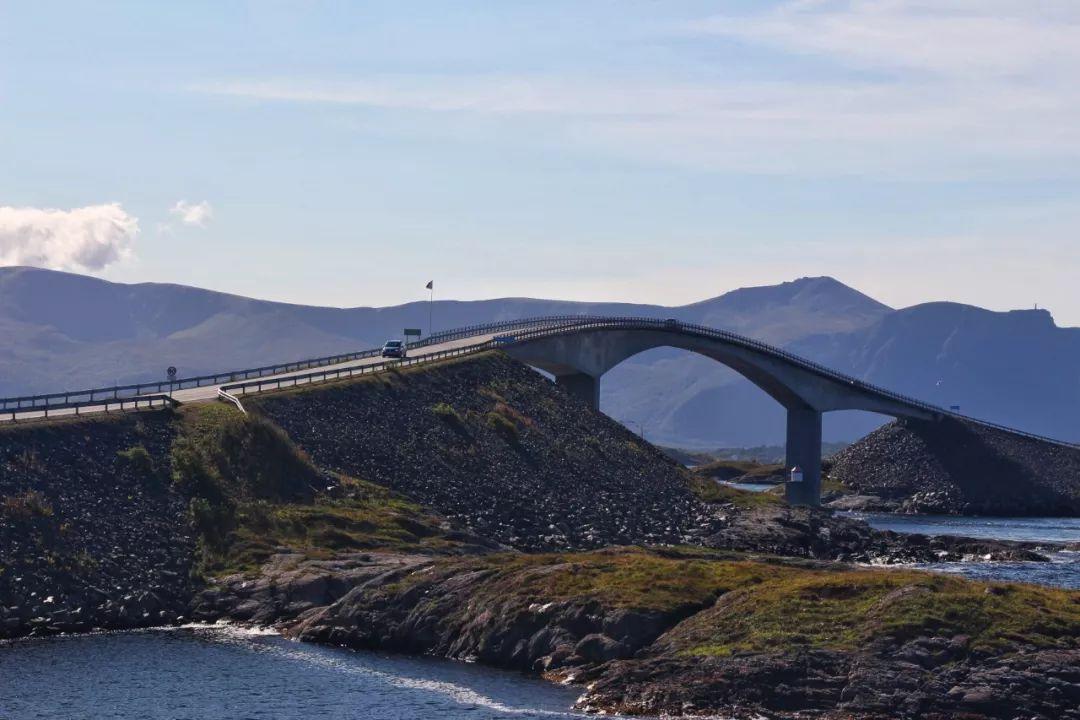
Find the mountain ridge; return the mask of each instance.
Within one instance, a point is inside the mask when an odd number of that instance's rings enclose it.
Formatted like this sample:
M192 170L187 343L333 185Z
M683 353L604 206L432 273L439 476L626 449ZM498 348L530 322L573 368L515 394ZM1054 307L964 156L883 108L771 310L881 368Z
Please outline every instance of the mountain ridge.
M681 306L556 300L517 297L469 301L440 300L433 303L436 330L548 314L593 314L665 317L725 329L770 343L865 380L940 405L954 405L992 421L1064 439L1080 439L1080 386L1070 374L1080 358L1080 329L1058 327L1046 310L991 311L955 303L934 301L896 310L830 277L807 277L769 286L742 288ZM384 307L335 308L262 300L170 283L122 284L75 274L27 267L0 267L0 329L7 341L0 349L0 395L15 395L156 379L171 364L188 376L347 352L378 345L407 327L427 327L429 306L423 301ZM707 358L662 347L631 358L605 375L600 397L604 411L643 430L651 440L690 447L745 446L774 443L783 439L783 409L731 370ZM883 417L831 412L826 418L826 439L851 440L881 424Z

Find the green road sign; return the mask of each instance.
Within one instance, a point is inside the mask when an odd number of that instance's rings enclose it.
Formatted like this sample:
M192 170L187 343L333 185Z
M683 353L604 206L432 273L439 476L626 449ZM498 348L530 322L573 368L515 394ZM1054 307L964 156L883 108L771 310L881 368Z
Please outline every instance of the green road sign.
M408 337L409 336L417 336L417 337L421 336L421 329L417 328L404 328L404 335Z

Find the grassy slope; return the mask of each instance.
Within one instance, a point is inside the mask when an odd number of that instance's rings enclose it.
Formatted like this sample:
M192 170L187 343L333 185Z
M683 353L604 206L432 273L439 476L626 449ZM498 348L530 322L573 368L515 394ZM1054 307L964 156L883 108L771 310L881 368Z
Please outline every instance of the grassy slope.
M785 502L780 494L773 493L771 488L769 492L754 492L723 484L713 479L695 475L690 478L690 486L694 493L702 500L709 503L722 504L732 504L741 508L751 508L780 505Z
M676 626L658 641L657 650L688 655L726 655L742 651L776 653L797 649L830 649L855 651L877 643L898 644L919 635L966 636L969 651L999 652L1021 644L1037 647L1074 647L1080 638L1080 592L1017 584L985 583L926 572L809 565L778 559L748 559L739 555L685 548L659 549L613 548L583 553L490 556L448 562L460 573L492 572L476 595L477 600L515 595L541 602L568 600L595 600L605 607L676 613L686 608L707 607ZM397 590L407 592L409 578Z
M723 597L714 607L684 622L662 641L668 648L692 655L725 655L740 651L771 652L797 648L819 648L854 651L876 642L897 643L922 635L951 637L966 636L971 650L994 651L1019 643L1039 647L1074 647L1080 636L1080 593L1020 584L982 583L944 575L915 571L850 569L814 570L785 568Z
M381 487L357 479L318 471L284 433L264 419L244 415L229 405L205 404L186 407L182 414L182 429L172 448L173 482L192 491L192 518L200 534L200 571L211 576L256 569L281 547L321 559L342 552L376 548L410 552L446 552L460 544L448 538L441 519Z

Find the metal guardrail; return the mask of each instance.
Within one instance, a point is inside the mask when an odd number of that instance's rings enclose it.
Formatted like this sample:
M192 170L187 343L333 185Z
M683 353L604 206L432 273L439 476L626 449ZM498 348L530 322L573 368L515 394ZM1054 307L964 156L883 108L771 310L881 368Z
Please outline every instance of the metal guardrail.
M219 388L217 394L218 399L228 402L234 405L241 413L246 415L247 413L240 400L235 396L229 393L223 388Z
M679 321L645 317L622 316L561 315L474 325L434 334L408 346L414 349L468 337L520 330L513 338L500 338L500 342L486 341L472 345L392 361L303 373L297 372L307 368L333 365L378 356L381 350L376 349L172 381L172 389L180 389L222 383L217 395L243 408L233 391L245 394L333 380L376 372L392 367L406 367L443 358L470 354L495 347L504 347L542 337L594 329L646 329L691 334L722 341L779 358L833 381L926 412L965 421L1065 447L1078 448L1078 444L1023 431L958 413L849 376L775 346L727 331ZM0 399L0 415L10 413L13 421L18 414L53 411L74 408L77 415L80 408L138 405L149 398L167 398L170 403L176 404L169 396L160 394L123 397L119 393L149 388L159 391L170 385L167 381L63 393ZM64 402L52 404L48 400L64 398ZM70 398L88 396L79 402Z
M41 394L0 398L0 416L14 410L60 409L78 404L99 404L105 400L116 401L126 398L220 384L299 371L378 356L381 350L376 348L341 354L307 359L285 363L161 381L110 386ZM591 317L566 315L504 321L455 329L437 333L409 345L409 347L424 347L481 333L534 325L545 322L554 322Z
M927 412L988 427L1032 439L1074 449L1080 448L1079 444L1024 431L959 413L884 388L841 373L821 364L806 359L772 345L727 331L679 321L661 320L652 318L613 317L586 320L569 328L541 328L520 333L515 338L516 342L554 334L566 334L587 329L655 329L694 334L723 341L782 358L804 369L865 392Z
M31 416L27 419L47 419L58 416L75 417L87 411L107 414L112 411L122 412L153 409L159 407L174 407L181 404L167 394L151 394L134 397L114 399L110 398L102 399L95 402L74 402L66 404L56 404L34 408L12 408L4 410L0 415L5 416L12 422L17 422L20 416ZM63 412L71 410L75 412Z
M394 368L408 367L447 358L474 354L488 349L492 346L489 340L477 344L410 357L385 361L366 365L316 371L309 373L289 375L275 378L259 379L225 385L219 389L219 393L239 393L240 396L272 390L278 390L307 385L335 381L340 379L372 374Z

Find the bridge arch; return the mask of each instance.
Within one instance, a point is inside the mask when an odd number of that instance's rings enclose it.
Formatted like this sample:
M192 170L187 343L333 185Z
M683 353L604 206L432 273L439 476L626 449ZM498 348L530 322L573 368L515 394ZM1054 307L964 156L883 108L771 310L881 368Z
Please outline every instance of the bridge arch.
M803 483L787 483L786 494L790 503L818 505L820 499L822 413L837 410L861 410L897 417L932 419L939 417L933 407L886 392L759 342L728 333L672 321L626 320L572 325L517 337L505 349L510 356L554 375L558 385L598 410L600 379L606 372L630 357L653 348L672 347L700 354L730 367L773 398L786 409L786 465L803 469Z

